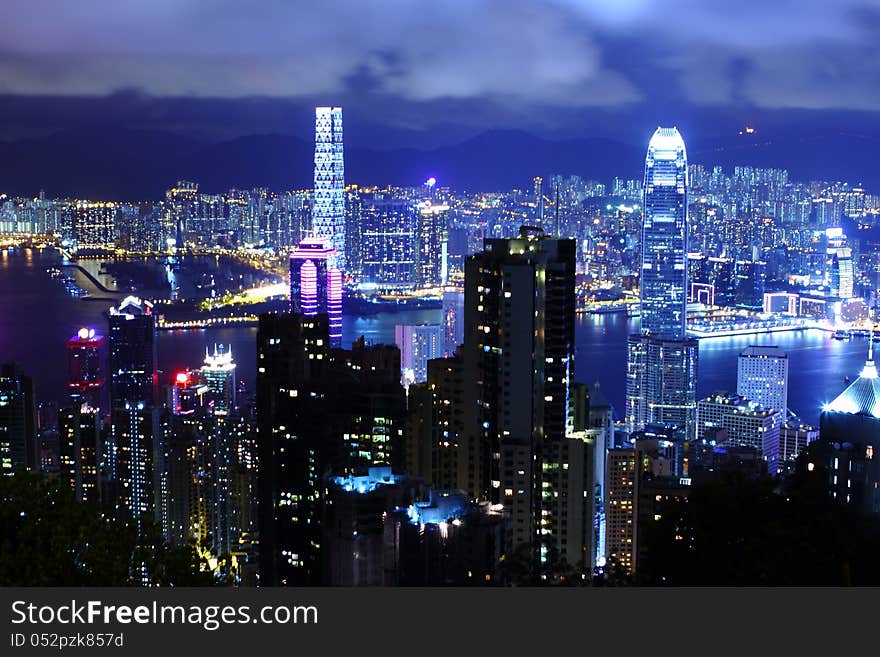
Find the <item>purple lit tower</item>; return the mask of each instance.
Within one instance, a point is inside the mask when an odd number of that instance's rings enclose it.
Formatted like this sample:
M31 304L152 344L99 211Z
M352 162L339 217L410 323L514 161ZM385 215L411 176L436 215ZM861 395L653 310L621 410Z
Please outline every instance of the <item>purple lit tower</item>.
M330 347L340 347L342 339L342 272L337 266L338 252L327 237L307 237L300 242L290 257L290 292L291 310L308 316L327 313L329 319Z

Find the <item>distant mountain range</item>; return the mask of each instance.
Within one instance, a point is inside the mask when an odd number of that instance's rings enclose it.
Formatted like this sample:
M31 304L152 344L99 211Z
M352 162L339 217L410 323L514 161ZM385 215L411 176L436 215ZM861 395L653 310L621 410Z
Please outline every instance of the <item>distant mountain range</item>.
M231 188L265 187L278 191L312 186L312 143L289 135L252 135L214 143L175 132L119 128L66 130L47 137L0 142L0 192L12 195L36 195L42 188L48 197L136 200L158 199L178 178L196 181L205 193L221 193ZM573 174L608 182L614 177L641 178L645 147L604 138L549 140L520 131L498 130L486 132L457 144L429 150L348 148L346 152L346 181L366 185L415 185L434 175L440 184L471 191L496 191L529 187L535 175ZM688 143L689 162L706 165L779 167L789 169L795 180L845 180L866 185L870 191L880 192L880 168L876 163L880 140L874 136L838 133L797 138L789 137L774 139L758 134Z

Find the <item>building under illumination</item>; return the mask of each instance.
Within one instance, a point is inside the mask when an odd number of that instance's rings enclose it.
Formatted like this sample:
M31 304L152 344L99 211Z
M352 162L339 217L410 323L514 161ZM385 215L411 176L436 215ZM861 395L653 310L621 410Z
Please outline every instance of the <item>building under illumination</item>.
M762 407L786 412L788 405L788 355L777 346L758 346L752 345L743 350L738 357L737 384L737 393L751 400Z
M417 228L420 212L416 204L410 199L396 196L388 192L380 191L362 195L361 206L363 265L363 283L382 289L408 289L416 285ZM441 258L427 259L426 265L430 271L439 264ZM431 222L442 219L429 212L428 217ZM432 245L441 249L443 245ZM437 233L435 229L427 233Z
M325 237L309 237L302 240L290 257L290 292L291 310L310 317L319 314L327 314L330 328L330 344L334 347L340 347L342 339L342 272L336 264L338 252L329 239Z
M873 342L869 342L869 351L867 360L857 379L853 382L831 402L823 406L820 416L820 431L819 440L814 442L808 451L807 469L823 468L827 477L827 484L833 498L868 513L880 514L880 379L873 355Z
M101 407L101 394L105 381L103 361L103 348L106 341L105 337L96 333L94 329L82 328L67 341L68 365L68 387L74 398L89 402L92 406Z
M443 327L439 324L428 324L410 325L398 324L395 328L395 342L401 354L402 385L407 386L412 383L423 383L427 377L427 360L443 357Z
M157 395L157 359L156 320L151 302L130 296L109 311L109 334L110 410L111 416L110 457L113 461L111 475L114 479L118 513L124 518L137 519L143 514L152 515L155 511L154 495L156 474L154 458L158 428L155 406Z
M200 370L201 377L208 389L208 404L215 415L228 415L235 407L236 383L236 365L233 361L231 346L215 345L213 353L209 353L206 347L205 360Z
M685 144L677 128L658 127L649 143L645 165L640 281L641 309L641 333L630 337L628 343L626 417L628 429L634 432L649 422L671 422L681 425L689 436L693 433L696 407L696 381L698 366L698 342L686 338L686 312L688 281L687 250L688 171Z
M329 239L335 250L334 257L334 265L344 272L346 247L345 228L344 161L342 119L342 107L316 107L314 169L314 197L312 231L314 235Z

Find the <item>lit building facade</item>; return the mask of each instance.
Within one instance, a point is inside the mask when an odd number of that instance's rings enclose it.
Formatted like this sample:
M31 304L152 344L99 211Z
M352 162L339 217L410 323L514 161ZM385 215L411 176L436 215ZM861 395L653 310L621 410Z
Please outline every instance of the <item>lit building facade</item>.
M111 433L108 458L113 460L111 475L114 480L118 513L124 518L137 519L143 514L155 514L156 472L154 458L158 428L155 406L157 395L157 361L156 320L151 303L131 296L123 300L119 307L110 308L108 337L109 351Z
M206 351L204 363L200 369L201 377L207 387L208 403L214 415L227 415L235 408L236 384L236 365L233 360L231 346L215 345L213 353Z
M363 284L382 289L411 289L416 283L417 226L419 221L418 206L410 199L398 197L386 192L374 192L361 195L361 210L363 259Z
M428 360L443 357L443 327L439 324L404 325L398 323L395 328L395 342L401 354L402 385L407 386L412 383L423 383L427 377L427 366Z
M315 107L314 196L312 230L313 235L329 239L335 250L335 266L344 272L346 251L345 220L344 164L342 116L342 107Z
M696 381L698 366L698 342L686 338L686 313L688 281L687 242L688 167L684 142L677 128L657 128L649 143L645 165L640 280L641 310L641 333L630 337L628 342L626 418L629 431L640 429L648 422L671 422L682 426L688 435L693 434L696 406Z
M753 449L758 453L765 456L769 453L778 453L779 437L784 415L782 411L761 407L753 401L739 395L720 392L699 401L697 412L697 439L703 439L709 431L715 435L720 428L726 435L725 445L731 447L745 447Z
M301 242L290 256L290 290L291 310L307 316L326 314L329 320L331 346L341 347L342 335L342 272L336 264L338 252L329 239L322 237L308 237Z
M447 205L424 201L418 205L418 215L417 238L415 260L416 285L420 288L434 288L446 284L448 277L448 215L449 209Z
M94 329L82 328L67 341L68 365L68 387L71 393L75 398L89 403L95 407L101 407L101 393L105 383L104 365L103 365L105 337L96 333Z
M737 394L748 399L765 408L786 412L788 405L788 355L777 346L749 346L741 352L738 358L737 381Z
M642 242L642 254L640 276L641 302L641 332L651 335L679 339L685 336L687 276L686 258L687 252L688 167L684 141L676 128L658 128L649 142L645 166Z
M103 250L108 250L115 247L116 235L116 224L117 204L112 202L77 201L74 210L74 233L78 251Z

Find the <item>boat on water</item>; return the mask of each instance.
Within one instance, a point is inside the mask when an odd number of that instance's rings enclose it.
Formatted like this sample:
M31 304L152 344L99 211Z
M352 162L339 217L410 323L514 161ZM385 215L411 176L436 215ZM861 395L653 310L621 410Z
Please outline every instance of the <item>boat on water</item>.
M849 332L845 331L836 331L832 334L832 338L838 340L849 340L853 337Z

